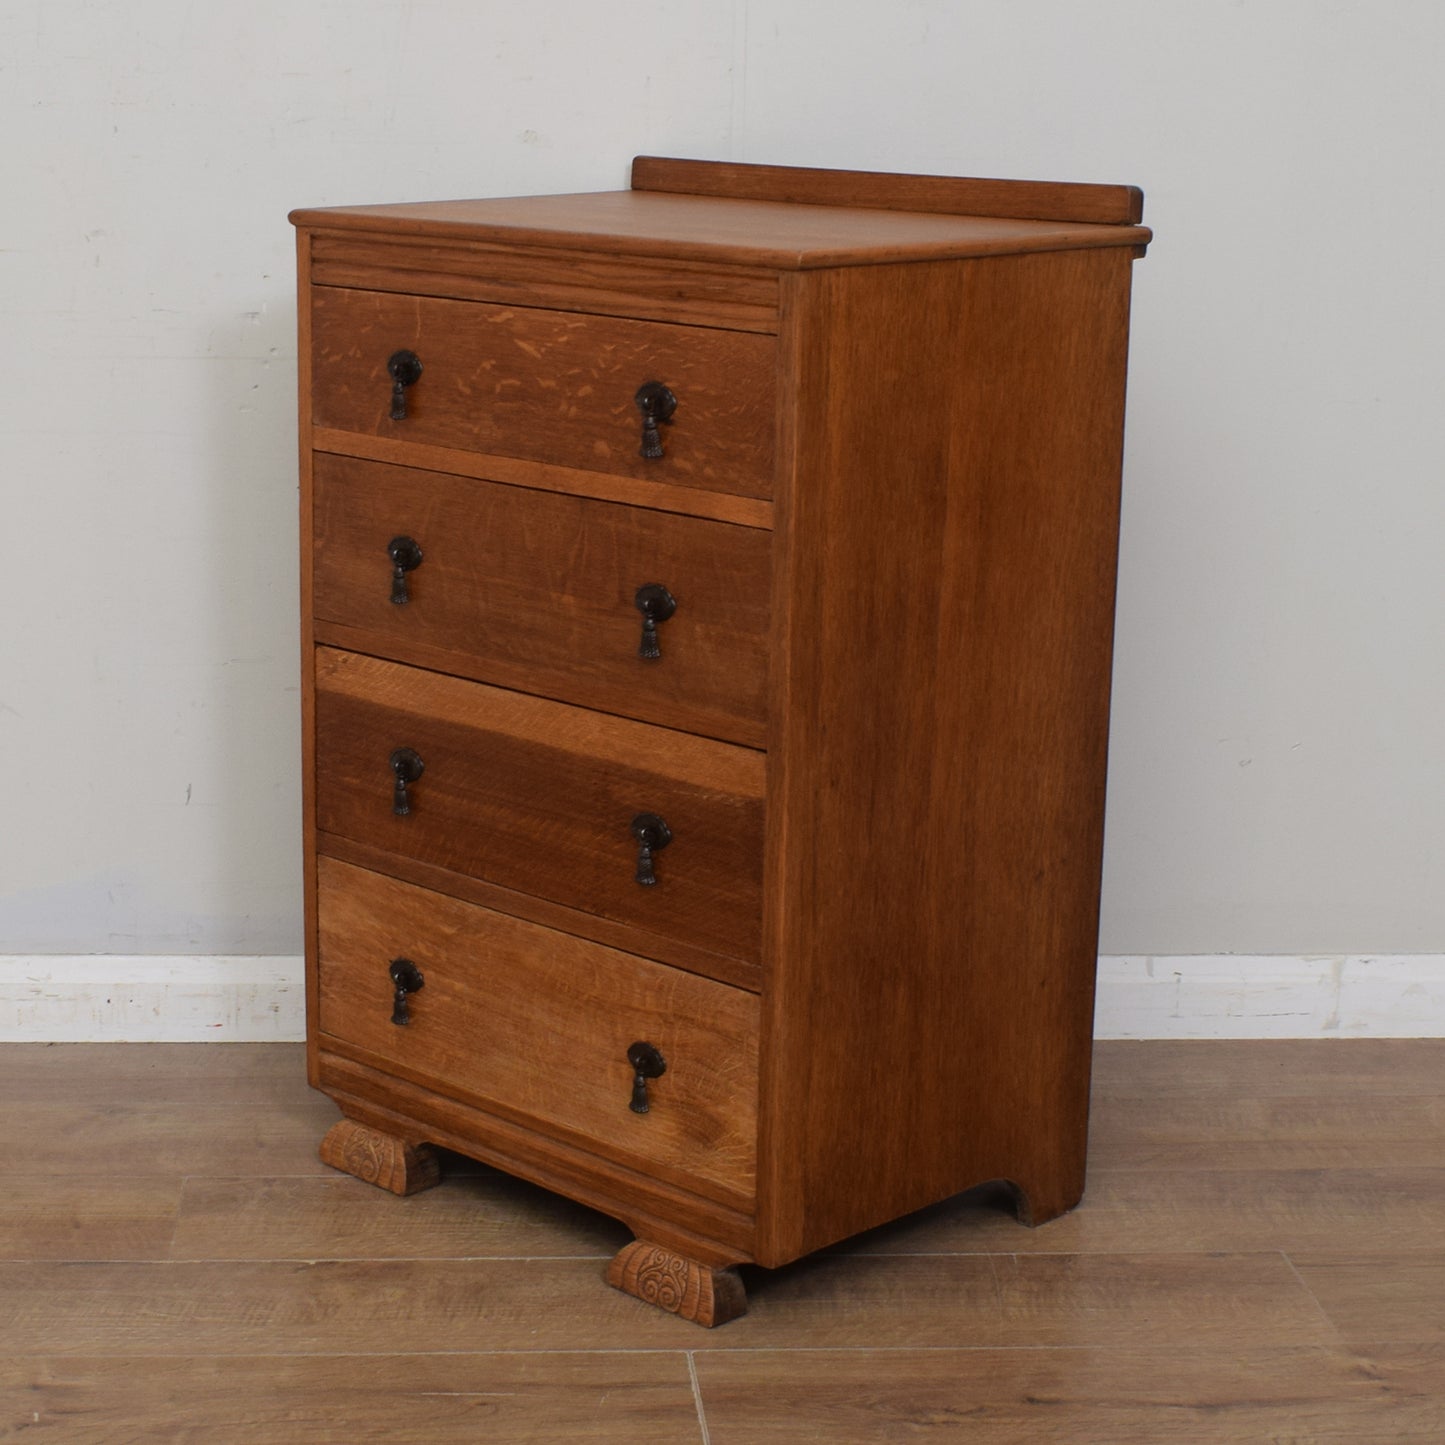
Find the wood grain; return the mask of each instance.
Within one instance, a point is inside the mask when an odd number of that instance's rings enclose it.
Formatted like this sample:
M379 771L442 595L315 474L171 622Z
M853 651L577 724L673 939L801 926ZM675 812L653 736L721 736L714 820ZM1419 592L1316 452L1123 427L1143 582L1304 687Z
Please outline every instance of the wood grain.
M329 834L320 842L324 855L377 872L561 932L585 938L629 953L640 954L757 994L761 987L761 968L757 962L743 960L703 948L683 939L666 937L512 889Z
M949 1348L1011 1345L1254 1349L1282 1345L1338 1345L1338 1335L1281 1257L1251 1256L1046 1257L1009 1261L959 1255L930 1260L812 1257L770 1275L749 1274L749 1312L723 1330L705 1332L663 1311L640 1311L632 1299L603 1286L598 1260L425 1260L285 1262L0 1263L0 1285L8 1306L0 1325L0 1351L36 1354L302 1354L395 1351L402 1340L410 1353L443 1350L668 1348Z
M1372 1348L1378 1343L1445 1345L1445 1237L1437 1230L1416 1240L1416 1248L1391 1254L1371 1252L1319 1254L1304 1250L1290 1254L1299 1276L1343 1338L1353 1345Z
M1094 1095L1100 1100L1199 1100L1210 1106L1218 1099L1227 1106L1262 1098L1348 1099L1366 1105L1370 1097L1445 1096L1445 1039L1321 1039L1273 1040L1265 1049L1255 1040L1193 1040L1098 1041L1095 1046Z
M326 1170L316 1156L316 1144L336 1116L327 1100L295 1087L285 1101L191 1106L182 1101L140 1106L106 1101L49 1106L40 1105L14 1111L3 1127L6 1146L25 1161L25 1175L83 1178L110 1174L132 1179L145 1176L319 1174Z
M457 1091L547 1131L556 1131L637 1167L749 1197L755 1168L757 999L752 995L322 858L320 868L320 1027L323 1035L349 1042L448 1091ZM633 1078L627 1050L637 1039L654 1044L666 1060L666 1072L648 1086L650 1111L640 1115L629 1108ZM394 1026L388 963L401 955L415 962L426 985L408 1000L410 1024Z
M437 1145L483 1164L490 1164L620 1220L637 1236L650 1238L700 1261L723 1267L751 1257L754 1232L749 1201L729 1188L710 1186L702 1192L693 1180L676 1181L676 1172L665 1163L637 1169L592 1148L589 1140L564 1138L562 1129L539 1131L474 1102L431 1090L404 1067L331 1040L322 1055L322 1086L348 1115L388 1132L419 1128Z
M317 805L319 829L633 926L743 958L757 959L760 933L763 758L758 752L325 648L316 651L318 755ZM638 847L630 831L633 818L646 811L664 817L674 836L656 860L657 886L643 888L634 881ZM410 791L412 812L399 818L393 812L389 754L402 746L420 754L427 770Z
M752 1257L772 1266L985 1180L1005 1179L1030 1223L1064 1213L1079 1200L1084 1170L1130 268L1148 240L1135 189L638 160L631 192L296 212L318 259L310 294L313 446L318 446L315 840L326 878L362 861L395 878L336 888L321 954L323 1081L349 1117L383 1132L460 1148L615 1212L638 1236L611 1271L626 1286L638 1260L681 1260L679 1293L699 1321L730 1312L715 1272ZM714 975L761 990L761 1041L752 996L733 994L716 1027L729 1057L745 1033L760 1115L721 1112L749 1153L656 1150L657 1189L636 1185L645 1163L620 1146L579 1017L612 1027L639 996L721 986L665 967L673 960L706 975L709 954L742 964ZM751 598L750 622L709 639L670 699L613 670L637 556L646 545L668 571L712 564L717 597ZM405 1034L390 1025L380 960L406 951L386 933L398 919L440 959ZM641 461L632 393L644 377L667 381L681 400L660 464ZM427 532L405 614L370 581L388 534ZM625 820L657 811L673 829L656 890L637 890ZM396 746L417 749L427 766L397 818L380 761ZM402 345L422 355L423 373L393 422L385 358ZM502 956L498 1033L489 1036L488 952ZM615 974L611 1007L573 997L592 975ZM728 296L744 329L691 325ZM551 1042L584 1074L537 1065ZM673 518L626 514L653 495ZM606 952L618 940L637 950L624 967ZM401 496L422 520L390 521Z
M292 212L295 225L333 232L404 236L417 240L456 240L594 254L616 252L637 258L667 258L781 271L1114 247L1133 253L1151 241L1151 231L1141 226L892 211L862 207L785 206L772 202L632 190L569 195L356 206Z
M770 536L755 529L655 513L608 503L322 454L315 461L315 612L322 640L334 640L338 623L350 649L420 664L445 672L756 747L765 741ZM660 659L640 659L641 616L634 602L639 586L661 581L677 600L677 611L658 628ZM408 604L392 604L389 542L400 534L416 540L423 562L407 574Z
M627 1230L614 1220L505 1173L474 1165L472 1174L460 1173L456 1156L446 1156L443 1187L394 1201L354 1179L343 1177L238 1179L202 1177L186 1179L175 1214L170 1258L243 1260L528 1257L588 1257L606 1261L627 1239Z
M258 1111L284 1112L306 1093L297 1087L305 1072L304 1045L229 1043L223 1047L191 1043L8 1043L0 1047L0 1094L19 1115L35 1105L92 1107L107 1100L130 1107L183 1105L188 1109L208 1105L251 1106Z
M314 646L314 490L313 381L314 347L311 326L312 316L310 266L312 237L308 231L297 229L298 438L299 456L299 566L300 718L302 817L303 952L308 959L315 957L317 839L315 785L315 679L312 658ZM313 970L306 970L307 1072L313 1085L318 1077L315 1026L317 1001Z
M1386 1355L1363 1358L1331 1346L1283 1348L1265 1344L1246 1349L1079 1348L1008 1350L855 1351L810 1353L713 1351L699 1357L696 1366L712 1438L720 1445L782 1445L800 1440L975 1445L1159 1445L1168 1439L1213 1445L1258 1445L1263 1442L1435 1441L1445 1427L1438 1385L1415 1362Z
M748 200L1059 221L1134 224L1142 219L1143 192L1132 186L988 179L688 160L640 155L633 160L630 183L635 190L662 191Z
M1081 252L957 265L880 266L799 277L785 286L784 373L797 398L779 497L781 558L775 586L790 600L775 666L778 737L769 755L768 958L788 961L772 972L764 1019L761 1262L773 1264L994 1177L1014 1180L1038 1221L1071 1207L1083 1186L1107 729L1129 274L1124 252Z
M746 1295L736 1268L715 1269L643 1240L635 1240L622 1248L608 1266L607 1283L649 1305L710 1329L727 1323L746 1312Z
M702 1438L686 1357L678 1351L598 1354L472 1354L410 1354L394 1368L380 1368L375 1355L284 1358L268 1353L250 1356L98 1357L0 1362L0 1438L53 1438L71 1445L117 1445L120 1441L221 1442L231 1445L368 1445L474 1445L480 1440L526 1445L585 1440L590 1445L700 1445Z
M1098 1167L1112 1169L1258 1170L1271 1168L1318 1169L1445 1167L1445 1100L1437 1096L1364 1094L1318 1098L1296 1095L1233 1099L1220 1095L1194 1102L1176 1097L1117 1099L1091 1130L1092 1159Z
M176 1227L182 1183L176 1176L88 1175L35 1175L5 1178L0 1194L0 1259L103 1260L163 1258Z
M761 269L712 266L697 262L653 260L643 266L626 257L531 248L524 250L456 238L419 243L415 238L319 232L312 237L311 273L314 284L397 292L768 333L777 332L777 273Z
M1019 1230L1007 1191L988 1185L854 1238L838 1248L851 1252L924 1254L980 1251L1024 1254L1065 1253L1309 1250L1413 1250L1426 1240L1445 1239L1445 1170L1425 1168L1114 1171L1092 1167L1081 1207L1037 1230Z
M551 311L317 286L311 293L313 423L322 427L609 472L643 480L764 498L770 495L775 384L773 340L761 335ZM677 413L663 431L664 456L653 461L640 456L641 420L633 395L648 380L662 380L678 397ZM392 353L405 347L422 358L423 375L407 393L405 421L390 420L392 384L385 367Z
M772 502L591 470L556 466L527 459L420 444L395 438L317 427L314 434L316 451L420 468L504 484L585 497L658 511L707 518L740 526L770 529L774 523Z
M418 1143L362 1125L351 1119L344 1119L330 1129L320 1144L319 1155L323 1162L364 1182L404 1197L435 1187L440 1181L440 1161L436 1151L424 1143ZM323 992L323 1022L325 1017L325 996Z
M0 1050L0 1089L6 1096L3 1219L17 1257L0 1270L0 1436L88 1442L175 1439L293 1445L295 1441L633 1439L702 1439L683 1352L692 1352L713 1445L799 1440L1154 1445L1162 1441L1436 1442L1445 1436L1439 1182L1425 1166L1095 1171L1081 1210L1029 1233L976 1198L928 1211L855 1244L869 1258L822 1257L771 1272L746 1267L751 1313L709 1333L606 1289L605 1258L626 1241L620 1224L487 1169L463 1177L454 1156L443 1187L400 1200L321 1167L313 1149L334 1108L307 1090L299 1045L224 1045L8 1045ZM1152 1095L1164 1109L1193 1092L1214 1116L1262 1097L1311 1098L1368 1134L1402 1103L1445 1096L1441 1041L1100 1044L1094 1123L1148 1133L1149 1117L1133 1105ZM1272 1117L1235 1109L1241 1127L1268 1130ZM79 1249L66 1259L42 1258L70 1232ZM166 1218L177 1228L167 1259Z

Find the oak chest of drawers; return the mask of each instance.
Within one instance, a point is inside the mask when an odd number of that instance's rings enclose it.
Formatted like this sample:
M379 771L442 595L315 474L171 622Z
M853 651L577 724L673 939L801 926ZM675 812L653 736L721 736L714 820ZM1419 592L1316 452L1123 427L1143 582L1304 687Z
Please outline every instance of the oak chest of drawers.
M1148 238L1132 188L828 172L641 158L624 193L299 211L309 1069L346 1115L321 1146L327 1162L404 1194L438 1181L437 1145L498 1165L616 1216L636 1233L607 1276L624 1290L708 1325L743 1311L737 1263L775 1265L988 1180L1008 1180L1029 1223L1072 1208L1083 1190L1130 273Z

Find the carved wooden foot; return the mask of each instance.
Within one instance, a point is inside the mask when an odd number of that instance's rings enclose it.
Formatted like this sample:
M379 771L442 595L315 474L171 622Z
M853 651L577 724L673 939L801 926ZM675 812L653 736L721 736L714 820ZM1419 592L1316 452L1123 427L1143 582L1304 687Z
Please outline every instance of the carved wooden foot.
M414 1145L398 1137L376 1130L350 1119L342 1119L326 1134L319 1151L322 1162L399 1195L409 1195L436 1185L440 1179L440 1166L436 1151L426 1144Z
M743 1283L735 1268L716 1269L642 1240L634 1240L619 1252L608 1267L607 1280L611 1285L646 1302L709 1328L723 1324L746 1313L747 1303Z

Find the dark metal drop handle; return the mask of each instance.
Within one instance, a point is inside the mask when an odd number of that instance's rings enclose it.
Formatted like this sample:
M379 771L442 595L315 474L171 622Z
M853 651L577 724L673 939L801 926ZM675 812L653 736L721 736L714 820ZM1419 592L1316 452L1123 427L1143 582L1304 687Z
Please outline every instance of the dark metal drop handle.
M629 1106L633 1112L641 1114L649 1112L650 1107L647 1087L648 1081L662 1076L666 1071L666 1063L660 1052L650 1043L639 1041L630 1046L627 1053L628 1061L634 1072L632 1094Z
M635 605L642 615L642 635L637 654L645 660L657 660L661 656L657 633L657 624L667 621L676 611L676 600L664 585L657 583L649 583L638 589L634 598Z
M393 813L398 816L408 816L411 811L410 800L407 789L409 784L415 783L424 771L424 763L420 756L411 748L398 748L390 754L389 763L394 775Z
M422 364L417 354L409 350L399 350L391 355L387 363L387 370L393 381L390 412L390 420L397 421L406 419L406 390L418 381L422 373Z
M658 427L663 424L670 424L678 404L676 397L666 385L658 381L648 381L639 388L634 399L641 414L642 428L640 455L647 459L660 458L665 455Z
M424 985L424 977L411 960L399 958L392 961L389 967L389 974L395 989L391 1021L394 1025L407 1026L410 1021L407 999L409 994L419 991Z
M393 565L390 600L394 605L405 605L410 601L406 574L420 566L423 559L422 549L414 539L406 536L396 536L387 545L387 553Z
M655 886L658 881L654 868L653 854L666 847L672 839L671 831L665 821L656 814L642 813L632 819L631 832L639 848L635 874L635 880L639 885L647 887Z

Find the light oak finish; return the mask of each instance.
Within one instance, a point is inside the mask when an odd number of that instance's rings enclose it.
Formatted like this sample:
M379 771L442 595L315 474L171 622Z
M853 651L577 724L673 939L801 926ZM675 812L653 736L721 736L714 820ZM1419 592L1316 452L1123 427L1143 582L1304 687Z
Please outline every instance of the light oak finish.
M372 1354L308 1357L183 1355L156 1360L119 1357L56 1358L41 1363L0 1361L0 1398L11 1403L0 1417L0 1439L16 1430L22 1439L37 1426L68 1445L116 1445L120 1441L220 1443L232 1445L475 1445L480 1440L506 1445L637 1445L697 1445L701 1438L688 1361L681 1353L596 1354L470 1354L413 1355L387 1369Z
M762 756L725 744L324 647L316 652L317 726L326 743L317 771L317 817L320 830L583 910L645 933L677 937L743 959L757 959L761 931ZM638 848L630 823L643 812L660 815L672 830L672 840L656 857L657 887L640 888L634 878ZM393 778L386 759L401 747L412 748L424 761L425 773L409 788L410 814L393 812Z
M402 856L329 833L324 840L326 856L389 875L445 895L461 899L565 933L580 935L615 948L636 953L757 993L761 987L761 969L757 963L713 951L688 940L648 932L527 893Z
M754 995L323 858L320 867L320 1030L327 1044L452 1091L543 1132L558 1134L638 1167L704 1189L709 1185L745 1207L751 1202L755 1147L757 1001ZM628 1048L638 1039L655 1045L667 1062L667 1072L648 1085L649 1112L632 1111ZM388 963L404 952L422 972L425 986L408 999L409 1024L393 1027ZM348 1162L327 1160L367 1178Z
M758 201L1003 217L1023 219L1137 224L1142 218L1143 194L1137 187L1127 186L885 174L843 170L693 161L647 156L634 158L631 174L632 189Z
M1367 1363L1329 1347L1278 1347L1267 1344L1227 1353L1183 1348L1028 1350L908 1350L748 1354L710 1353L698 1359L696 1370L717 1445L791 1445L798 1440L851 1442L936 1442L945 1445L1161 1445L1167 1441L1235 1445L1436 1441L1445 1425L1439 1387L1441 1359L1419 1360L1381 1352Z
M435 1150L428 1144L412 1144L394 1135L371 1129L350 1119L343 1119L330 1129L318 1150L323 1163L351 1174L365 1182L405 1197L435 1186L440 1182L440 1164Z
M611 1219L448 1153L445 1186L402 1200L322 1167L313 1147L333 1108L302 1081L299 1045L10 1045L0 1049L0 1090L6 1097L1 1195L0 1436L101 1444L133 1438L293 1445L297 1439L349 1442L650 1440L739 1445L806 1440L1158 1445L1157 1441L1437 1442L1445 1433L1445 1355L1439 1307L1445 1176L1416 1165L1241 1171L1227 1163L1242 1145L1291 1147L1333 1114L1388 1127L1401 1103L1445 1096L1445 1040L1380 1042L1102 1043L1096 1046L1094 1122L1121 1135L1148 1127L1129 1100L1194 1096L1218 1110L1206 1140L1220 1168L1092 1171L1084 1205L1054 1230L1025 1234L978 1197L938 1206L874 1236L773 1272L743 1268L752 1296L749 1314L712 1333L602 1286L626 1232ZM108 1117L122 1125L124 1150L97 1157L93 1121ZM1421 1150L1439 1150L1445 1121L1414 1115ZM1299 1109L1251 1117L1246 1102L1297 1099ZM232 1123L266 1124L251 1147Z
M638 1238L622 1248L609 1265L606 1279L613 1287L686 1320L711 1328L739 1317L746 1312L746 1294L736 1268L715 1269Z
M319 285L494 302L582 313L685 322L694 325L770 333L777 330L777 277L774 272L679 261L655 261L642 271L626 258L489 245L468 239L433 239L420 247L413 239L381 235L329 234L323 231L314 236L312 279Z
M529 460L420 444L387 437L350 433L330 428L315 428L315 451L422 468L506 484L717 520L767 530L773 527L772 502L647 480L559 466Z
M765 499L771 494L774 345L768 337L739 332L317 286L312 290L312 417L318 427L373 434L423 445L466 449ZM678 398L676 414L664 429L664 456L651 462L638 455L640 424L634 396L641 382L663 380ZM416 352L424 371L406 395L404 420L391 420L392 383L386 360L400 348Z
M759 530L437 473L324 455L315 464L315 612L320 640L369 654L419 662L429 668L759 748L765 743L770 537ZM678 610L658 630L660 659L640 659L641 621L633 599L640 586L671 579ZM422 562L407 575L409 602L393 605L388 543L401 534L422 547Z
M1083 1189L1121 448L1129 257L1118 250L1006 258L981 265L878 266L789 277L789 361L797 396L787 508L790 539L779 589L789 598L776 705L781 732L770 754L770 809L777 841L767 888L777 902L764 952L786 961L767 1000L763 1155L773 1207L760 1255L781 1261L994 1177L1012 1180L1036 1223L1070 1209ZM912 400L900 425L899 396L870 383L876 375L907 377ZM828 838L827 868L794 839ZM867 887L838 889L837 879L868 879ZM846 344L858 333L872 338L865 352Z
M292 212L293 223L323 231L406 236L426 242L457 240L591 255L609 250L643 259L741 265L751 273L761 266L780 272L842 266L1124 246L1134 248L1147 244L1152 234L1140 225L1003 218L997 215L935 214L854 206L829 207L631 190L573 195L343 207Z
M995 1179L1029 1224L1069 1211L1083 1191L1131 266L1149 238L1133 188L801 170L639 158L631 192L296 212L302 259L306 666L311 1076L352 1120L326 1151L343 1169L361 1139L449 1147L610 1212L636 1233L608 1276L621 1289L703 1325L742 1314L741 1262L775 1267ZM630 1043L654 1043L666 1060L646 1129L628 1107ZM637 586L666 585L678 610L657 628L661 658L641 660ZM633 396L650 379L677 393L658 456ZM411 958L428 980L394 1019L386 967ZM387 357L404 347L423 361L395 420ZM404 534L423 549L396 602L385 546ZM426 765L394 810L389 756L413 748ZM665 819L671 838L645 857L632 833L644 813ZM370 1141L353 1173L380 1178Z

